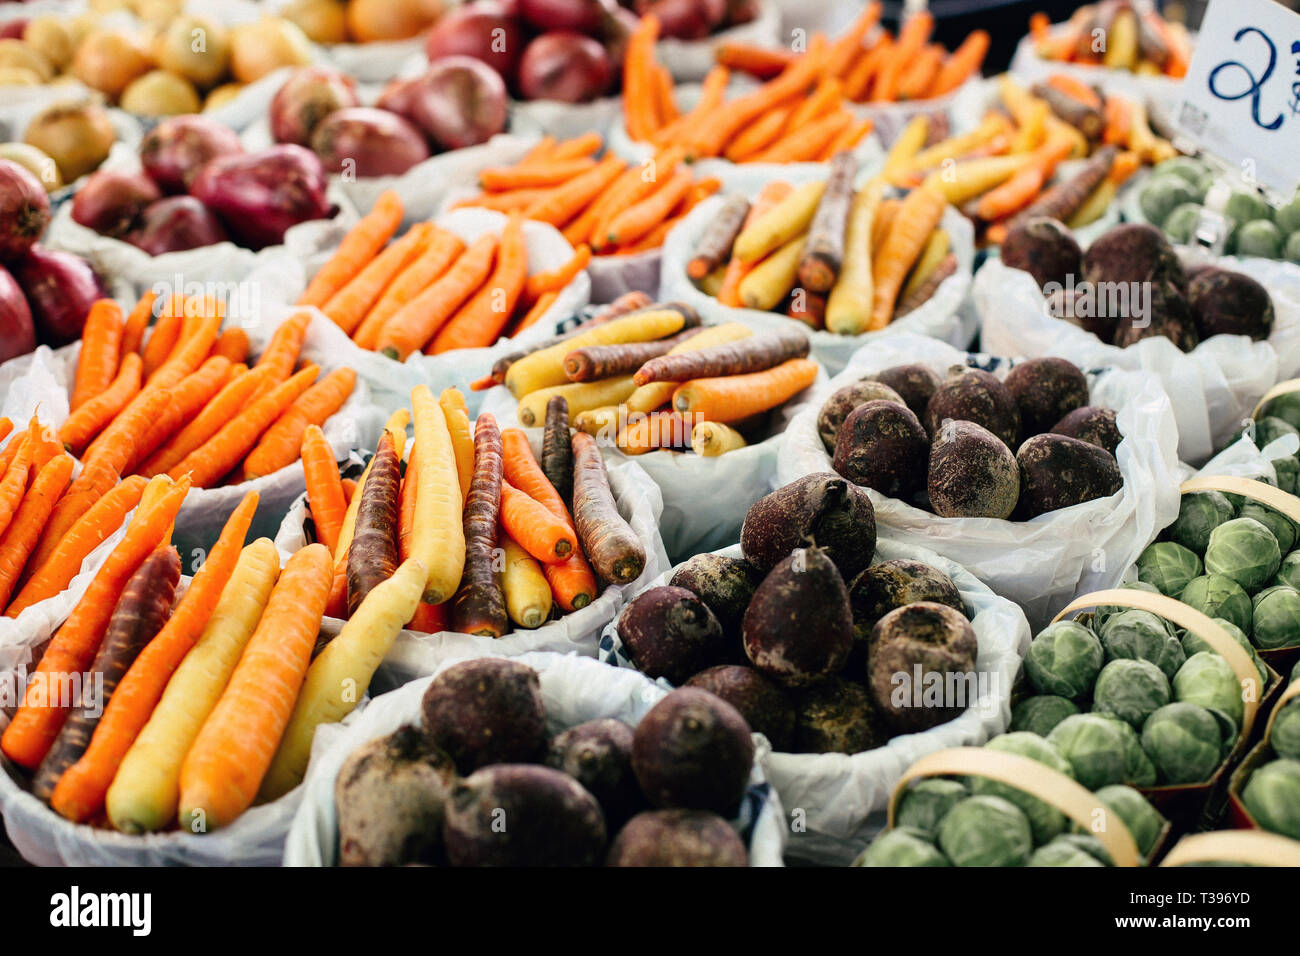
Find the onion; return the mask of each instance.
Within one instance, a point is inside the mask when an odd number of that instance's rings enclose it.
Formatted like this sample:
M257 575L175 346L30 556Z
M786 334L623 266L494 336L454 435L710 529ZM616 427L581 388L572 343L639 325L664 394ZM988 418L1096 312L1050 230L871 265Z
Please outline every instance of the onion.
M638 5L638 11L643 14L652 13L660 20L661 36L687 40L697 40L705 38L722 22L726 14L726 0L653 0L648 3Z
M241 83L228 83L217 87L208 93L203 105L203 111L208 112L221 108L235 99L246 86Z
M132 81L149 71L153 64L134 38L121 31L96 31L87 36L77 48L72 65L72 73L85 84L112 97L118 97Z
M0 66L0 86L25 86L30 87L43 85L40 76L28 69L9 66Z
M70 253L34 246L20 259L13 263L10 270L25 293L40 340L55 348L80 338L87 313L95 300L105 297L106 290L87 261Z
M65 182L70 183L98 167L107 156L117 135L104 108L91 100L58 103L44 109L31 120L24 135L25 142L40 149L54 160Z
M90 175L74 196L71 215L75 222L100 234L120 239L137 226L144 209L162 195L155 183L144 174L107 170L100 170Z
M340 0L296 0L279 11L279 15L297 25L311 41L320 44L334 44L346 42L348 38L345 4Z
M347 24L352 38L361 43L409 39L416 36L431 24L434 18L428 14L419 0L349 0L346 11Z
M45 190L38 179L29 170L9 160L0 160L0 260L10 260L24 255L40 237L50 220L50 205Z
M451 56L468 56L482 61L499 73L508 84L513 83L518 61L526 40L518 23L510 17L496 4L480 0L452 10L440 19L430 32L426 45L426 52L430 62Z
M353 78L335 69L321 66L303 67L294 72L275 94L269 108L271 133L275 141L306 146L310 143L312 132L325 117L337 110L360 105Z
M144 210L139 227L126 236L126 241L154 256L170 252L182 251L212 245L227 240L227 235L220 223L204 204L192 196L171 196L152 203Z
M332 112L316 128L310 145L330 172L349 174L362 178L401 174L430 156L429 149L419 130L401 116L381 109L362 107L355 107Z
M296 145L282 144L255 154L220 157L208 163L193 183L191 193L215 213L230 234L243 245L255 249L281 243L288 228L301 222L329 217L333 214L325 195L327 177L319 158L307 149Z
M20 18L0 23L0 40L7 39L22 39L26 27L31 20Z
M0 67L24 69L37 74L43 82L48 82L54 75L54 68L46 57L33 47L21 40L11 39L0 39Z
M409 82L410 86L392 94L388 102L403 106L400 112L434 143L445 149L462 148L484 142L505 129L507 118L507 94L503 78L483 62L465 56L453 56L440 59L423 75Z
M23 31L22 36L23 41L43 56L50 64L56 72L65 69L71 61L74 50L74 44L72 34L59 17L44 15L36 18L29 22Z
M230 67L235 79L244 83L251 83L281 67L307 65L312 59L311 45L305 34L293 23L275 18L265 17L259 21L234 27L230 35Z
M131 83L123 93L119 104L122 109L140 116L155 117L197 113L201 104L196 90L188 80L178 74L163 70L153 70Z
M28 144L16 142L0 143L0 159L8 159L25 168L39 180L47 193L52 193L62 188L64 184L57 165L50 157L37 148Z
M581 34L564 31L557 31L540 35L528 45L521 58L518 81L519 91L526 100L547 99L570 103L590 102L608 89L613 75L609 58L604 48L594 40Z
M570 31L592 34L599 28L604 8L598 0L519 0L520 15L532 26L539 31Z
M614 76L616 80L621 77L628 43L639 22L637 15L625 7L614 5L607 10L599 32L599 37L606 50Z
M223 78L228 70L230 53L229 34L223 26L205 17L184 15L173 20L155 39L153 50L155 59L160 67L185 78L200 88L209 88Z
M36 345L35 334L30 308L18 283L8 271L0 266L0 363L35 350Z
M189 115L170 118L159 123L143 139L140 149L140 156L144 171L163 192L174 194L186 192L205 164L218 157L243 154L243 148L237 134L231 129L202 116Z

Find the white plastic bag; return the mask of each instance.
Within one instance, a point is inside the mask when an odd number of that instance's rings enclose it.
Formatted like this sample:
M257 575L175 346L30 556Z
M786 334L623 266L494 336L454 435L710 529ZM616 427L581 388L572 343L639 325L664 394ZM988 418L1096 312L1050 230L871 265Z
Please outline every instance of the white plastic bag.
M1125 483L1118 493L1022 521L983 518L943 518L869 489L880 535L898 542L931 548L958 562L1000 594L1021 605L1035 629L1042 626L1074 596L1114 585L1158 530L1173 521L1178 512L1174 418L1169 399L1154 380L1137 373L1091 366L1074 358L1089 377L1092 403L1114 409L1123 439L1116 456ZM939 342L914 336L897 336L858 353L845 371L812 396L790 423L777 468L780 486L807 474L832 471L832 461L817 432L817 416L826 398L839 388L869 374L902 364L921 363L943 375L951 365L967 365L967 355ZM975 365L1002 377L1010 367L1007 360L972 355Z
M433 678L429 676L374 699L363 715L348 727L322 727L313 744L313 759L305 783L302 804L294 818L285 847L285 866L334 866L337 860L338 828L334 789L338 774L348 757L359 747L402 726L420 721L422 697ZM609 717L634 725L668 692L636 672L611 668L590 659L552 653L529 653L516 658L537 672L547 716L547 732L555 733L587 721ZM747 841L751 866L781 866L785 824L779 797L763 777L762 763L767 741L755 736L756 758L739 817L731 822ZM442 671L458 659L446 659L436 670Z
M870 351L900 335L912 333L938 339L961 349L970 343L975 332L974 314L964 304L970 285L974 257L973 232L970 222L954 208L947 208L940 225L948 232L958 265L956 273L943 281L928 301L879 331L852 336L821 330L811 331L812 355L833 375L842 370L859 350ZM681 301L696 308L706 325L737 321L759 331L794 327L807 331L807 326L780 314L724 305L697 289L685 270L699 239L717 213L724 198L715 196L701 203L668 236L664 246L660 298ZM751 197L757 192L757 185L751 190L740 190Z
M572 138L592 131L605 136L621 115L623 101L619 95L601 97L586 103L571 104L553 100L510 101L508 129L514 134L528 136L552 136L560 140Z
M1220 257L1215 264L1244 273L1262 283L1272 296L1275 313L1274 330L1267 341L1255 342L1244 336L1217 335L1185 354L1165 337L1148 337L1124 349L1103 343L1096 335L1048 314L1039 288L1027 272L1007 268L999 259L988 260L976 275L971 295L982 320L982 348L994 354L1030 357L1059 355L1085 367L1110 367L1140 371L1157 380L1172 400L1178 428L1179 458L1196 464L1226 442L1265 391L1278 381L1300 374L1300 266L1286 262L1252 258Z
M32 353L14 358L0 365L0 417L7 417L13 424L12 433L0 441L0 449L26 428L35 414L42 425L57 428L67 419L80 345L79 341L56 350L41 345Z
M491 655L512 657L531 652L546 651L594 656L602 627L616 616L628 597L669 566L657 528L663 508L658 488L634 462L608 466L610 485L621 514L628 521L647 554L644 573L628 585L608 585L591 604L533 630L517 630L497 639L448 631L432 635L403 630L381 665L372 685L379 692L431 673L447 660L461 657ZM301 496L289 507L274 541L284 560L310 542L305 530L307 511L305 496Z
M949 747L978 745L1005 731L1009 723L1011 688L1030 639L1029 625L1019 607L995 594L958 563L930 550L881 538L873 562L910 558L934 566L949 576L961 594L978 641L977 668L981 699L956 719L923 732L894 737L885 746L856 754L799 754L768 751L762 764L789 815L806 814L806 828L794 830L786 855L794 862L819 865L844 865L851 861L883 826L883 810L902 772L922 755ZM624 653L615 620L607 627L601 641L600 659L622 667L634 667ZM743 556L739 544L714 552L733 559ZM648 586L662 586L671 578L671 569ZM656 684L668 686L661 678Z

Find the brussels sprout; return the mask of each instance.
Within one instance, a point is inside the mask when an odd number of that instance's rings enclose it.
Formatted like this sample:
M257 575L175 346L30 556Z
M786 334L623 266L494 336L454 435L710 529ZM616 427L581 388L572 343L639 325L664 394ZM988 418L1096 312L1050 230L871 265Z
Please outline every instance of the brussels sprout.
M1286 456L1270 461L1276 474L1279 489L1290 494L1295 494L1300 486L1300 460L1293 456Z
M965 784L957 780L941 778L929 778L920 781L907 790L900 802L896 817L896 826L911 828L924 833L931 838L937 834L939 823L952 807L970 794Z
M1300 551L1292 551L1283 558L1273 582L1274 585L1284 585L1300 589Z
M1034 851L1026 865L1032 867L1098 867L1105 866L1095 856L1068 839L1062 837L1053 840Z
M1057 695L1075 699L1088 696L1104 661L1104 652L1100 641L1092 631L1080 624L1070 621L1061 621L1050 625L1035 637L1025 657L1025 669L1031 684L1039 693Z
M1225 495L1217 491L1197 491L1181 496L1178 519L1165 530L1168 538L1199 555L1203 555L1208 544L1210 533L1221 524L1235 517L1235 508Z
M1251 518L1236 518L1217 527L1211 534L1205 555L1205 570L1211 574L1222 573L1233 579L1249 593L1259 589L1272 579L1280 565L1281 553L1276 537L1265 525Z
M1173 244L1188 244L1199 222L1202 208L1198 202L1191 201L1182 203L1172 209L1160 225Z
M1255 190L1234 190L1228 199L1225 208L1225 215L1239 223L1247 223L1258 220L1271 221L1271 208L1265 199Z
M1045 737L1058 722L1071 715L1079 713L1079 708L1069 699L1055 695L1038 695L1024 699L1013 708L1010 729L1014 731L1025 731Z
M1191 656L1175 676L1172 685L1174 700L1196 704L1203 707L1217 709L1228 715L1237 727L1241 726L1244 708L1242 697L1242 686L1225 658L1213 652L1203 651Z
M1144 857L1149 855L1154 848L1166 821L1151 803L1136 790L1129 786L1121 785L1112 785L1100 789L1094 794L1103 804L1119 816L1137 844L1139 851Z
M952 865L940 850L935 847L928 834L918 829L899 826L880 834L850 865L857 867L946 867Z
M1192 157L1177 156L1157 164L1152 171L1153 175L1177 175L1184 179L1190 184L1203 196L1208 190L1214 179L1214 173L1205 163Z
M1294 546L1296 538L1296 528L1293 522L1283 514L1268 506L1252 501L1247 501L1239 511L1238 517L1254 519L1265 525L1274 535L1281 551L1285 554Z
M1095 609L1091 626L1095 633L1100 634L1105 628L1111 617L1132 609L1116 605L1102 605ZM1159 590L1154 585L1140 581L1134 581L1128 583L1120 584L1120 589L1138 590L1154 594L1160 594Z
M1155 766L1161 782L1165 784L1185 784L1205 782L1211 778L1224 757L1224 732L1218 719L1207 708L1188 702L1175 702L1159 709L1148 718L1142 729L1141 738L1143 748Z
M1240 584L1225 574L1208 574L1192 580L1179 597L1180 601L1210 617L1227 620L1244 632L1249 632L1252 625L1252 603L1249 596Z
M1279 756L1300 760L1300 698L1292 698L1279 710L1274 718L1270 732L1269 739L1274 750Z
M1240 256L1255 256L1273 259L1279 258L1283 241L1282 233L1275 224L1267 220L1259 219L1244 223L1236 230L1236 254Z
M1143 215L1151 224L1162 224L1178 206L1186 203L1199 201L1196 189L1188 182L1180 176L1153 176L1139 195L1139 204Z
M1146 787L1155 785L1157 778L1156 770L1143 749L1136 730L1128 722L1113 714L1106 712L1099 712L1099 716L1109 719L1120 732L1124 746L1125 772L1125 783L1133 786Z
M1264 764L1252 773L1242 792L1243 804L1261 828L1300 840L1300 761L1283 758Z
M1102 786L1124 782L1126 769L1123 737L1113 721L1097 714L1080 714L1065 719L1053 729L1047 738L1071 764L1076 779L1088 789L1094 790Z
M1300 591L1285 585L1275 585L1260 592L1254 597L1252 635L1254 644L1261 649L1268 650L1291 646L1300 643Z
M1254 646L1244 632L1231 622L1218 617L1215 622L1227 632L1250 656L1256 668L1262 686L1268 682L1268 673ZM1189 658L1199 652L1219 653L1209 643L1191 631L1183 632L1181 640L1185 655Z
M1019 807L1029 821L1035 844L1042 844L1064 831L1067 823L1066 817L1059 810L1013 786L974 775L968 781L972 794L983 794L1001 797ZM1015 754L1034 760L1070 777L1074 775L1070 763L1044 738L1028 732L1013 732L996 737L985 745L987 749Z
M945 817L940 825L938 846L955 866L1023 866L1033 850L1032 832L1025 814L1014 804L998 796L980 795L966 798L955 806Z
M1101 640L1108 660L1129 659L1149 661L1160 669L1167 679L1172 678L1185 659L1181 644L1171 632L1169 624L1159 616L1143 610L1131 609L1109 617L1101 633Z
M1111 661L1102 669L1094 689L1093 711L1101 713L1111 714L1138 728L1151 713L1170 702L1170 685L1168 679L1159 667L1147 660L1118 658Z
M1282 258L1294 262L1300 262L1300 232L1292 232L1286 239L1282 251Z
M1266 415L1249 421L1234 433L1229 443L1234 443L1247 434L1258 449L1262 450L1274 441L1280 438L1292 435L1300 435L1296 427L1286 420L1277 416Z
M1300 392L1288 392L1269 401L1260 411L1260 417L1277 417L1300 430Z
M1180 594L1190 580L1202 574L1202 561L1198 555L1184 546L1171 541L1155 543L1147 547L1137 559L1137 569L1139 580L1153 585L1163 594L1174 597Z
M1293 233L1300 230L1300 195L1275 211L1274 220L1284 232Z

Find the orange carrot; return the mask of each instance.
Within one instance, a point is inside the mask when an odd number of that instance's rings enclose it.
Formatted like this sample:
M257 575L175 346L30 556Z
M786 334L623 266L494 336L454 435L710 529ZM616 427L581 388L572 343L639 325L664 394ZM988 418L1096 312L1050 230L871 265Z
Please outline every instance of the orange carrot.
M49 559L64 537L87 511L118 483L119 473L112 463L102 460L86 463L81 473L56 503L29 561L31 568L39 568Z
M723 42L714 46L714 56L715 62L730 69L748 74L762 80L768 80L778 75L796 59L797 55L790 51L757 46L749 44L732 42Z
M1066 96L1095 110L1102 110L1103 106L1102 100L1095 90L1086 83L1073 76L1062 73L1053 73L1046 79L1046 85L1056 90Z
M169 401L162 415L155 419L135 443L132 456L122 473L133 472L150 457L182 427L184 422L192 420L225 385L232 371L229 361L221 356L214 356L206 361L201 367L167 390Z
M449 208L453 209L466 208L482 208L502 212L526 209L547 197L555 186L523 188L499 193L483 193L457 201Z
M722 104L730 77L730 71L726 66L717 65L710 70L702 82L700 96L695 106L689 111L655 132L651 141L661 148L676 141L682 132L693 128L699 119Z
M928 10L913 15L902 24L899 30L897 42L881 69L871 95L873 101L895 101L898 97L899 85L903 71L919 54L928 41L934 26L934 17Z
M250 345L248 335L242 328L233 327L223 331L215 343L211 354L223 356L233 364L246 363L249 353Z
M626 169L626 163L616 155L608 154L589 171L547 192L545 197L534 204L525 211L527 218L548 223L557 227L562 227L611 184Z
M153 308L158 294L151 290L146 292L136 304L126 319L120 344L120 357L124 360L126 356L132 353L139 353L144 339L144 334L153 315Z
M1105 103L1103 112L1105 123L1102 138L1102 143L1110 145L1127 145L1131 134L1132 122L1132 113L1131 104L1122 96L1110 96Z
M647 141L659 126L653 72L654 45L659 35L659 20L652 13L642 17L628 39L625 51L623 71L623 95L625 122L628 135L635 141Z
M351 228L332 257L314 276L299 301L299 305L321 307L360 272L384 247L400 226L404 215L404 207L398 195L389 189L379 196L373 209Z
M356 479L346 478L341 480L341 486L343 493L345 502L350 504L352 497L357 485Z
M873 250L878 250L882 245L898 213L902 203L899 199L890 198L881 200L873 225L871 245Z
M345 332L351 335L394 278L409 264L422 253L434 227L428 222L418 224L373 259L346 285L341 289L322 307L322 311Z
M980 197L976 206L976 216L986 221L992 221L1017 211L1030 203L1054 173L1057 165L1068 157L1073 147L1072 139L1063 135L1052 135L1036 149L1030 162L1019 170L1009 179Z
M593 205L594 214L589 233L584 239L589 241L595 251L600 252L608 245L607 238L610 224L615 216L644 199L657 190L661 184L675 174L685 159L685 150L680 146L671 146L660 151L648 162L629 167Z
M755 162L780 163L810 161L815 160L830 142L838 136L854 122L853 116L843 109L816 120L798 129L793 129L751 160Z
M119 353L124 321L121 307L111 299L100 299L93 303L85 319L73 391L70 400L70 410L75 412L80 406L107 388L116 376L119 360Z
M864 138L872 131L874 125L870 117L850 123L835 137L826 145L818 159L822 161L829 161L838 153L855 149Z
M35 447L35 441L30 428L21 439L14 439L18 444L17 452L8 466L0 483L0 534L5 530L19 507L27 487Z
M821 79L810 95L794 108L785 130L793 132L836 110L841 100L842 88L840 81L832 77Z
M899 78L898 87L899 97L904 100L916 100L926 98L930 89L938 77L945 55L945 49L937 44L929 44L916 55L911 64L906 66Z
M1134 151L1122 151L1116 157L1107 178L1116 185L1120 185L1133 175L1141 167L1141 159L1138 153Z
M990 37L986 30L978 29L970 32L960 45L950 54L941 67L928 92L928 97L938 97L955 90L980 69L988 50Z
M148 381L148 385L166 388L175 385L199 368L207 358L219 334L222 321L222 314L218 310L195 315L189 328L183 327L182 334L172 352L163 364Z
M568 524L553 514L543 505L512 486L508 481L503 481L501 490L500 519L502 526L532 557L543 562L555 562L563 560L577 548L576 536Z
M406 626L407 630L430 634L437 634L450 629L450 601L435 605L421 602L414 616Z
M846 97L855 102L862 102L866 101L885 64L892 57L894 42L887 30L878 42L856 61L845 78L843 84Z
M667 217L674 207L689 191L693 183L693 174L687 169L682 168L673 173L671 177L647 197L634 205L620 211L610 222L606 234L594 237L598 243L616 246L632 243L650 231Z
M395 277L361 323L353 338L364 348L374 350L380 333L388 319L443 275L465 250L465 244L458 236L445 230L435 229L432 237L423 252Z
M12 519L0 536L0 607L7 607L22 572L35 546L40 533L53 508L56 500L67 487L73 467L73 458L65 454L52 459L40 470Z
M559 293L554 291L549 291L542 294L533 304L524 315L519 318L513 328L508 331L509 336L513 336L535 324L551 307L558 297Z
M593 132L587 132L571 139L566 140L553 146L546 158L552 160L569 160L594 155L603 147L604 143L599 133ZM539 158L530 156L525 158L527 160Z
M681 415L671 411L655 411L643 416L636 416L620 430L616 440L619 448L627 454L637 455L655 450L686 446L690 444L690 427L685 424Z
M507 167L488 167L479 173L479 185L485 192L501 192L520 189L555 186L567 181L595 166L595 161L589 158L527 162Z
M896 300L903 283L932 233L938 226L946 206L944 196L923 187L911 191L903 201L884 241L872 262L874 297L873 310L867 329L873 331L883 328L891 321Z
M770 181L762 187L745 218L744 226L751 225L773 208L793 190L793 185L782 181ZM725 305L738 306L742 305L738 291L739 283L758 263L742 263L738 258L732 256L728 263L722 284L716 296L718 302Z
M316 539L326 545L332 553L336 550L340 531L347 505L333 451L318 425L310 424L304 430L301 447L301 455L305 474L308 505L315 527Z
M587 267L591 258L591 248L584 243L577 246L572 257L557 269L532 275L527 278L522 298L525 303L534 303L546 292L557 292L565 288L581 272Z
M276 382L284 381L292 374L297 362L311 319L310 313L304 311L296 313L286 320L275 330L267 346L255 364L254 368L266 368Z
M90 445L83 458L88 464L100 460L107 463L120 475L129 474L128 468L137 461L137 449L145 439L153 425L167 415L172 399L168 389L146 387L127 406L99 435Z
M677 413L694 415L696 421L732 422L775 408L810 386L817 376L818 363L805 359L792 359L764 371L722 377L697 379L683 383L673 392L672 407Z
M330 373L307 389L295 400L263 434L258 443L244 461L243 474L249 480L274 473L298 460L304 433L309 426L321 426L341 408L353 391L356 379L356 372L348 367L342 367Z
M158 317L142 351L144 380L148 381L162 365L179 340L182 322L182 317L178 312L166 311Z
M468 298L480 287L491 271L496 258L498 238L485 233L470 244L446 273L396 312L385 323L376 341L376 349L399 361L404 361L413 352L420 350Z
M494 271L482 288L436 333L431 348L434 355L457 348L485 347L494 344L512 314L522 292L527 278L528 260L521 216L512 214L503 230Z
M657 118L657 128L662 128L680 118L680 113L674 101L673 79L670 73L663 65L656 65L652 78L652 82Z
M775 108L759 117L755 122L733 139L724 152L726 158L737 163L748 161L779 138L783 129L787 128L788 122L796 107L792 104L787 106Z
M826 70L827 75L843 79L857 57L862 51L867 35L880 19L883 5L877 0L866 4L851 26L832 43L827 59Z
M160 449L139 466L138 472L147 477L164 474L211 438L243 408L273 386L271 368L260 366L232 378L203 409Z

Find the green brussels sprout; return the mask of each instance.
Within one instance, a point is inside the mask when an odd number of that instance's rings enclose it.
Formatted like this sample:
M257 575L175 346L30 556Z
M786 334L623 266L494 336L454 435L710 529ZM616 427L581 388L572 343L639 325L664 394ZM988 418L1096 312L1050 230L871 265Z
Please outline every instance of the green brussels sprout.
M850 865L857 867L946 867L952 865L924 831L900 826L881 833Z
M1190 580L1202 574L1203 569L1201 558L1193 551L1175 542L1168 541L1155 543L1147 547L1137 559L1138 580L1154 585L1162 594L1174 597L1180 594Z
M1272 216L1271 207L1263 197L1255 190L1234 190L1228 199L1225 208L1225 215L1239 223L1248 223L1259 220L1271 222Z
M1249 421L1235 432L1230 440L1230 444L1235 442L1245 435L1261 450L1279 438L1300 434L1291 423L1279 417L1266 415Z
M1239 256L1254 256L1274 259L1279 258L1282 250L1283 234L1273 222L1263 219L1258 219L1246 222L1237 229L1236 236L1235 254Z
M969 797L959 803L944 817L939 829L938 846L953 864L960 867L1021 866L1026 863L1033 849L1032 831L1026 816L1015 804L997 796L980 795Z
M1295 428L1300 429L1300 392L1287 392L1272 399L1260 409L1260 417L1278 417Z
M1137 844L1140 853L1145 857L1150 855L1165 825L1166 821L1151 803L1137 790L1125 785L1111 785L1097 790L1095 795L1104 805L1119 816Z
M1088 697L1104 661L1104 651L1098 638L1091 630L1073 621L1060 621L1048 626L1035 637L1025 657L1025 670L1031 684L1038 693L1062 696L1073 699Z
M1282 258L1292 262L1300 262L1300 232L1293 232L1286 237L1282 252Z
M1125 766L1125 783L1134 786L1145 787L1154 786L1157 780L1156 769L1141 746L1140 739L1134 727L1121 718L1108 712L1098 712L1098 715L1109 719L1119 731L1123 739Z
M1080 712L1078 707L1069 699L1055 695L1037 695L1023 700L1012 709L1011 731L1025 731L1045 737L1055 725L1066 717Z
M1260 592L1254 597L1252 636L1254 644L1261 649L1268 650L1293 646L1300 642L1300 591L1286 585L1274 585Z
M1103 605L1095 608L1091 626L1095 633L1100 634L1105 628L1111 617L1126 612L1132 609L1116 605ZM1160 594L1159 590L1154 585L1141 581L1134 581L1119 585L1120 589L1138 590L1154 594Z
M1274 750L1279 756L1300 760L1300 698L1292 698L1279 710L1274 718L1269 735L1269 739Z
M1250 776L1242 792L1242 801L1256 822L1264 829L1300 840L1300 761L1283 757L1268 763L1255 770Z
M1181 496L1178 519L1166 529L1167 538L1199 555L1203 555L1208 544L1210 533L1217 527L1235 516L1235 508L1225 495L1217 491L1197 491Z
M1059 810L1011 785L974 775L968 781L972 793L998 796L1018 806L1029 821L1035 844L1043 844L1065 830L1068 820ZM1034 760L1070 777L1074 776L1070 763L1044 738L1030 732L1013 732L996 737L985 745L987 749L1014 754Z
M1214 621L1227 632L1250 656L1258 674L1262 686L1268 682L1268 673L1254 646L1244 632L1231 622L1217 617ZM1185 655L1189 658L1197 653L1203 652L1218 653L1212 646L1197 634L1187 631L1182 634L1181 641Z
M1291 670L1289 677L1290 682L1300 680L1300 660L1298 660Z
M1173 244L1187 244L1191 239L1199 222L1202 206L1196 201L1182 202L1172 209L1160 225Z
M1188 784L1208 781L1223 760L1225 732L1218 718L1207 708L1188 702L1174 702L1158 710L1148 718L1142 729L1141 738L1143 748L1155 766L1161 782L1165 784Z
M1274 585L1284 585L1300 589L1300 551L1292 551L1283 558L1273 582Z
M1099 713L1111 714L1132 725L1140 727L1151 713L1170 702L1170 683L1162 669L1146 659L1116 658L1104 666L1094 687L1093 710Z
M1062 836L1040 847L1031 856L1027 864L1031 867L1100 867L1105 865L1093 855L1075 843Z
M1241 726L1244 708L1242 697L1242 687L1230 665L1224 657L1209 651L1202 651L1189 658L1175 676L1171 686L1175 701L1192 703L1208 708L1217 709L1228 715L1237 727Z
M1149 223L1162 224L1179 205L1199 202L1197 190L1186 180L1179 176L1153 176L1143 189L1139 196L1139 205L1142 213Z
M1289 552L1296 542L1296 526L1291 520L1280 512L1266 505L1248 500L1240 509L1238 517L1254 519L1265 525L1274 535L1283 554Z
M1090 791L1102 786L1124 782L1126 770L1123 738L1114 721L1097 714L1080 714L1065 719L1053 729L1047 738L1071 764L1076 779Z
M1214 173L1206 164L1192 157L1177 156L1157 164L1152 171L1153 175L1158 176L1173 174L1181 177L1194 187L1202 198L1208 190L1213 181Z
M1222 574L1208 574L1192 580L1179 597L1180 601L1210 617L1227 620L1244 632L1249 632L1252 624L1253 611L1251 599L1242 586L1229 576Z
M931 838L937 834L939 823L952 807L970 794L965 784L958 780L935 777L922 780L909 788L902 798L896 814L896 825L913 829L924 833Z
M1205 554L1205 570L1211 574L1221 573L1231 578L1249 593L1256 591L1273 578L1280 564L1281 552L1277 539L1266 526L1252 518L1235 518L1215 528L1211 535Z
M1159 616L1140 609L1130 609L1108 618L1101 634L1101 640L1108 661L1131 659L1149 661L1160 669L1169 680L1183 663L1185 656L1178 640L1170 631L1168 623Z
M1290 233L1300 231L1300 195L1277 210L1274 215L1274 220L1283 232Z
M1295 494L1300 485L1300 461L1293 454L1275 459L1270 462L1274 469L1277 479L1277 487L1289 494Z

